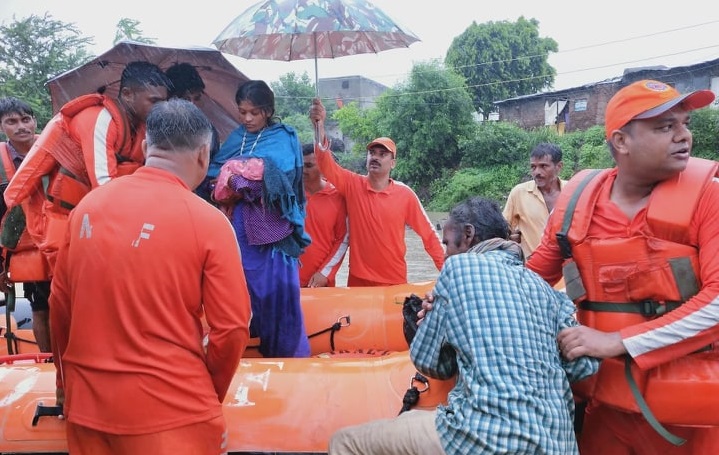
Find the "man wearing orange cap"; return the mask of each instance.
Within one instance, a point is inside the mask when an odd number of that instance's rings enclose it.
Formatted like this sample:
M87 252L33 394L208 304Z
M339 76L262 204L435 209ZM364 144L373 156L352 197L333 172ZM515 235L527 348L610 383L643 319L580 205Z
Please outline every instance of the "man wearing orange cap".
M541 243L526 265L554 284L564 275L567 292L578 306L578 317L584 326L566 329L557 338L563 355L570 360L586 355L604 359L597 376L582 389L589 401L580 440L581 454L719 454L719 422L716 418L719 400L716 393L707 393L706 386L719 383L716 374L719 356L711 352L702 352L719 338L719 185L716 162L690 157L693 137L688 127L691 111L707 106L716 98L709 89L683 94L661 82L644 79L622 88L607 104L605 126L607 143L617 166L613 169L583 171L570 180L560 195ZM696 381L697 365L707 372Z
M389 138L381 136L368 144L366 164L369 173L364 177L343 168L332 159L324 129L326 110L319 99L314 99L310 112L310 118L318 127L319 143L315 145L316 160L321 172L346 199L349 227L349 261L348 286L383 286L406 283L407 277L405 226L410 226L421 238L424 246L439 271L443 267L444 251L440 239L414 191L406 185L390 178L390 173L396 164L396 144Z

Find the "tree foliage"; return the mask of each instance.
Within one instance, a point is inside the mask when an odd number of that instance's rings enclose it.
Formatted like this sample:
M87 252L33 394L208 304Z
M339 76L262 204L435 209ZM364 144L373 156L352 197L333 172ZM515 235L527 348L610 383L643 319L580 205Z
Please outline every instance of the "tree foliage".
M701 109L693 112L690 127L693 134L693 144L692 155L708 159L719 160L719 109Z
M445 64L464 76L477 110L486 116L495 110L494 101L535 93L552 86L557 71L547 62L549 52L556 52L559 46L553 38L539 38L539 22L535 19L527 20L522 16L515 22L504 21L479 24L474 22L461 34L454 39L446 55Z
M354 145L352 151L355 155L362 155L363 158L366 151L365 146L377 136L377 131L375 118L377 113L377 109L361 109L355 100L346 104L340 109L334 112L332 119L337 122L342 133L354 141Z
M314 85L306 71L301 76L293 72L289 72L281 76L278 81L271 82L270 85L275 95L275 103L277 115L282 118L288 117L294 114L301 114L306 116L312 100L316 95L316 91Z
M113 42L114 45L123 40L128 40L148 44L156 44L156 38L144 37L142 31L139 27L140 21L133 19L123 17L117 22L115 36Z
M45 86L47 80L79 65L92 58L86 47L93 44L93 38L82 36L75 25L55 20L47 13L43 16L32 15L0 26L0 97L14 96L25 101L33 107L40 127L45 125L52 115L51 102L49 92Z
M282 119L283 123L293 127L295 129L302 144L314 142L314 130L307 113L301 114L295 113Z
M472 132L474 107L470 96L460 76L443 68L437 61L414 64L407 83L388 91L377 99L376 112L372 114L374 130L374 136L389 136L396 142L398 151L397 162L394 175L399 179L413 186L421 198L428 195L431 182L442 175L445 169L455 169L461 160L460 142Z

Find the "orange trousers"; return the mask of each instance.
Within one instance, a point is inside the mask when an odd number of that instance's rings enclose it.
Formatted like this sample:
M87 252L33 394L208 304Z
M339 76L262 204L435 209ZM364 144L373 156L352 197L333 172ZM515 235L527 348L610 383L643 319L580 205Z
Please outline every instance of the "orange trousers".
M209 421L189 425L156 433L133 435L117 435L95 430L66 421L66 427L67 441L70 455L135 455L140 454L163 455L219 455L227 452L227 436L224 417L220 416Z
M641 414L620 411L594 402L587 406L584 422L579 441L580 455L714 455L719 454L719 427L685 427L670 425L664 425L669 432L686 440L682 446L676 446L667 441L654 430Z

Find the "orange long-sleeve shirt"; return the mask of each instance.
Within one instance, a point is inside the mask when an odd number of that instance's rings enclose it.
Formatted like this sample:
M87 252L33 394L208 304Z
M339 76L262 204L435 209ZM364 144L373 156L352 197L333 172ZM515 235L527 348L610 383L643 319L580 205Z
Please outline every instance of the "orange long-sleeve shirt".
M221 405L249 338L250 302L234 231L222 213L199 198L174 174L155 168L142 168L133 175L112 181L90 192L71 213L67 244L61 248L51 292L50 311L54 353L58 368L58 386L65 388L65 415L73 423L113 434L143 434L210 420L222 414ZM207 350L203 348L203 314L209 327Z
M347 250L346 238L347 234L347 213L344 198L329 182L323 189L313 194L306 193L306 206L305 229L310 236L311 242L299 259L300 286L306 287L313 274L319 272L328 278L328 286L335 286L335 278Z
M676 309L656 319L622 329L620 333L626 349L641 368L649 368L690 353L716 341L719 336L719 239L719 182L716 178L702 195L694 213L689 232L690 244L696 247L699 253L700 274L699 279L701 286L700 292ZM618 239L640 235L648 229L646 207L640 210L631 221L610 199L610 191L614 181L614 177L607 179L597 201L586 236L602 239ZM551 215L540 245L527 262L527 267L535 271L552 284L561 277L563 260L556 239L557 229ZM650 197L649 204L654 203Z
M441 269L444 259L444 250L439 237L414 191L406 185L391 179L388 187L381 191L376 191L371 188L368 178L343 168L334 160L329 152L316 145L315 152L318 165L323 176L336 187L346 200L349 225L349 273L362 279L389 285L407 283L407 274L405 232L406 226L412 228L422 240L425 249L431 257L437 269Z

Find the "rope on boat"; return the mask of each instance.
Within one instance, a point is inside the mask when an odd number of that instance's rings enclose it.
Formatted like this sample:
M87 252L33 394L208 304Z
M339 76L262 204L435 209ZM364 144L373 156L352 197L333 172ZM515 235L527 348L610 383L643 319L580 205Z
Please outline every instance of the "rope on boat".
M308 339L325 333L330 331L330 343L331 351L335 351L334 338L335 333L339 331L342 327L346 327L350 325L350 315L345 316L341 317L333 324L329 327L316 332L312 334L308 335Z
M429 380L424 376L418 372L410 379L410 386L405 393L403 400L403 405L398 415L413 408L419 401L420 394L429 390ZM419 382L423 384L424 388L420 390L415 384L415 382Z

